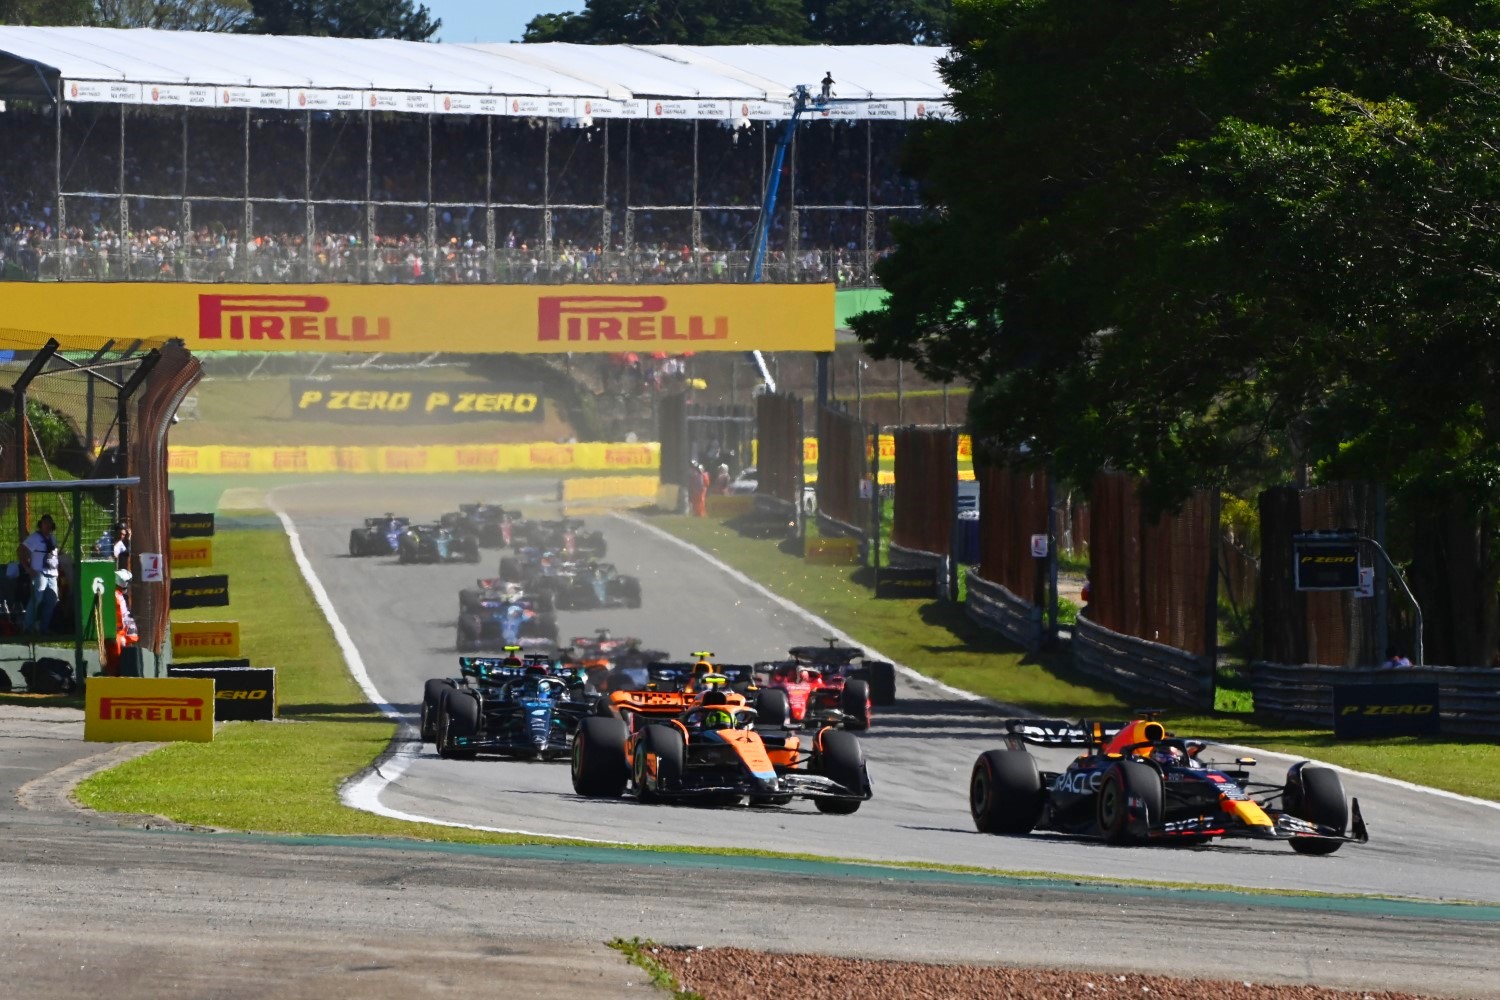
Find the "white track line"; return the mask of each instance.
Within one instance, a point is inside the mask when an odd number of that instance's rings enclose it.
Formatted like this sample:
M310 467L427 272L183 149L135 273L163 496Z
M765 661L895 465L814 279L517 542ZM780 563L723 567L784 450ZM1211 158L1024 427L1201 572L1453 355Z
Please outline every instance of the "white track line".
M850 645L861 646L859 641L852 638L823 619L768 589L745 574L700 548L657 527L637 516L618 514L612 515L627 520L663 540L694 553L720 571L812 624L827 630L826 634ZM1365 772L1321 761L1312 761L1341 773L1419 793L1423 793L1450 800L1500 810L1500 802L1469 796L1382 775ZM1013 711L1017 708L945 684L902 664L895 663L895 669L910 680L932 686L957 697L986 704L1004 711ZM1215 743L1230 751L1237 750L1289 760L1305 759L1278 752L1226 743ZM891 660L887 656L868 646L862 647L876 659Z
M338 616L330 597L307 556L295 523L277 502L273 490L266 493L266 503L280 521L289 540L296 565L313 594L314 600L330 626L351 675L367 699L386 716L399 724L400 728L390 747L370 768L346 782L340 790L340 800L349 807L396 820L480 831L552 838L558 835L454 822L391 809L380 802L380 796L386 786L397 781L422 753L415 728L395 705L385 700L373 683L349 631ZM574 836L567 839L603 844L619 844L624 842Z

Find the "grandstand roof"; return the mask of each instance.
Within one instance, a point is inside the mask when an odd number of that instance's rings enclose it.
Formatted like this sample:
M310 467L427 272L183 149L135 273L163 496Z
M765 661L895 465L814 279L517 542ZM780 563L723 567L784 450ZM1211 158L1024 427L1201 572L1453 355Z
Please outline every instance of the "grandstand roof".
M348 110L566 117L769 119L785 117L792 88L803 83L816 92L825 72L833 74L835 102L822 111L823 117L903 119L950 113L935 63L942 50L916 46L589 46L566 44L465 44L72 27L0 27L0 98L131 104Z

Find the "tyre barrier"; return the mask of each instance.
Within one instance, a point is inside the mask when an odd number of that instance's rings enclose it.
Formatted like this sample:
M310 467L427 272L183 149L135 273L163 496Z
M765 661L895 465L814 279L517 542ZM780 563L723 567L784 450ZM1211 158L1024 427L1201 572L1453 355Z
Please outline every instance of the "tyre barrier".
M1342 685L1436 683L1439 692L1441 729L1444 735L1480 736L1494 739L1500 736L1500 669L1482 667L1429 666L1405 668L1362 667L1354 668L1310 664L1290 665L1256 661L1250 665L1250 681L1256 712L1282 721L1332 728L1334 724L1334 687Z

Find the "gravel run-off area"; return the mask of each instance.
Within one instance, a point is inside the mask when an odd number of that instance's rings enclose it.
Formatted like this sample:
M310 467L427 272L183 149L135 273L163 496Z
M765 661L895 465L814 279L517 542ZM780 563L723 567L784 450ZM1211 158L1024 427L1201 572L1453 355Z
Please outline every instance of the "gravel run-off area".
M769 953L737 948L680 948L653 946L646 953L675 976L681 988L701 995L706 1000L857 1000L1071 1000L1281 1000L1432 1000L1407 993L1334 990L1309 985L1259 984L1100 971L1077 971L847 959L813 955Z

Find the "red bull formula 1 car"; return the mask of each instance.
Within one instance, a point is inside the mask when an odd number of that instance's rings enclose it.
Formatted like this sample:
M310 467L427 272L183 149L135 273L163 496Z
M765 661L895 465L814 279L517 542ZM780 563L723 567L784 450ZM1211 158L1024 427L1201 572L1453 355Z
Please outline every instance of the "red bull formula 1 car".
M1281 786L1251 781L1252 758L1239 758L1230 765L1201 761L1207 743L1175 737L1147 711L1144 718L1126 723L1077 723L1047 719L1008 719L1006 747L981 753L971 773L970 806L977 829L983 833L1018 834L1047 830L1121 843L1203 844L1219 837L1285 841L1299 854L1329 855L1346 843L1369 841L1357 799L1347 800L1337 771L1301 760L1290 767ZM1085 749L1063 772L1042 771L1024 746L1028 744Z

